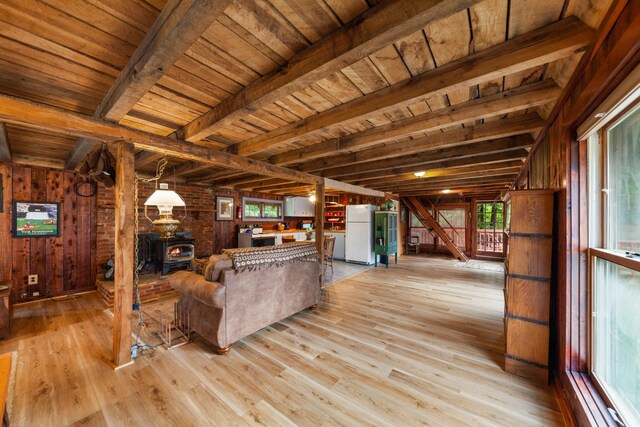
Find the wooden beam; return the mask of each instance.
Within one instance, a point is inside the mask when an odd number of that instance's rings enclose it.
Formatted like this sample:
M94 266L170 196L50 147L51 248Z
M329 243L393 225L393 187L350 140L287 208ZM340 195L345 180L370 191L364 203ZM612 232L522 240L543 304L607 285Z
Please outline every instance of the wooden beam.
M385 197L385 193L383 192L350 184L334 180L329 178L324 178L325 187L344 192L371 196L378 197Z
M377 179L396 176L398 175L411 173L422 170L455 168L463 166L490 164L500 162L517 160L521 162L528 155L528 151L524 149L513 150L489 154L481 154L469 157L444 160L436 162L426 162L418 165L404 166L381 170L364 172L348 176L340 180L346 182L361 181L364 179Z
M134 261L134 189L135 185L134 148L131 143L118 143L116 154L115 201L115 221L114 278L114 296L113 361L116 368L122 367L131 363L131 318L133 299Z
M518 150L526 147L530 147L533 143L533 138L529 135L519 135L510 137L480 142L459 147L454 147L382 160L378 160L345 166L341 166L325 169L321 172L322 176L333 178L352 175L367 172L392 169L398 167L414 167L414 171L421 170L420 166L444 160L471 157L484 154Z
M396 176L385 178L385 182L404 181L410 180L427 179L437 177L456 176L454 175L462 174L479 173L483 171L492 172L496 172L505 169L510 169L512 168L518 170L522 167L523 162L519 160L506 160L508 161L497 162L489 164L484 164L456 167L441 169L430 169L425 171L425 175L420 178L416 177L413 173L400 174ZM356 185L371 185L370 181L378 180L379 178L374 177L372 178L362 178L359 180L351 182Z
M376 187L388 192L393 192L414 190L415 191L422 190L443 189L459 187L472 187L509 184L517 174L510 174L500 175L492 177L477 178L473 177L465 177L458 179L454 179L443 181L426 183L412 184L398 184L391 186L382 186Z
M431 152L435 150L459 146L465 146L475 143L493 139L495 140L540 130L544 125L544 121L536 112L515 116L457 129L416 139L399 142L389 142L357 152L343 154L314 160L294 167L298 170L309 172L344 166L350 167L356 164L360 163L406 156L413 154Z
M0 122L0 162L12 162L12 155L9 140L6 124L4 122Z
M329 155L334 155L351 152L351 150L367 148L378 143L406 136L434 131L490 117L494 117L543 105L553 101L559 96L561 90L553 80L549 79L544 81L526 85L440 109L397 121L389 124L328 140L320 143L279 154L270 157L269 162L274 164L283 165L302 162Z
M142 151L135 156L135 163L137 169L143 168L149 164L156 163L165 156L164 155L149 151Z
M504 184L497 186L492 186L476 188L461 188L451 189L451 192L445 193L441 190L417 191L399 192L400 196L436 196L449 195L449 196L457 194L462 196L467 195L481 194L486 195L499 195L505 188Z
M546 104L556 99L562 90L549 78L544 81L526 85L513 89L490 95L394 122L389 124L331 139L323 142L275 155L269 158L269 163L283 166L312 160L317 158L350 153L354 150L360 150L396 138L440 130L444 128L474 121L489 117L494 117ZM226 172L222 174L216 174L217 179L222 179L223 185L258 181L255 177L243 177L238 179L239 174ZM208 179L198 179L203 182L212 182Z
M460 59L365 96L242 142L235 146L235 153L243 155L252 155L288 143L308 134L329 127L362 120L375 112L383 113L400 106L410 105L422 99L444 94L460 89L466 89L477 84L561 59L582 50L590 44L594 37L594 31L573 16L517 37L500 44Z
M315 240L317 251L319 255L320 267L319 286L324 289L324 227L325 205L325 183L319 183L315 185L315 194L316 198L315 205L315 228L316 238Z
M452 180L469 179L478 179L491 178L504 175L517 175L520 169L517 167L512 168L500 169L474 172L429 178L420 177L420 178L414 176L412 179L399 180L395 180L387 178L383 182L376 184L376 188L380 189L384 189L402 185L403 186L411 186L428 185L434 183L451 182ZM368 185L372 185L370 182Z
M186 162L175 167L173 171L172 170L172 175L178 177L191 174L196 173L203 170L212 169L212 166L208 164L204 164L192 161Z
M108 141L126 141L134 144L136 148L186 160L192 160L223 167L241 170L260 175L265 175L315 184L324 182L321 177L262 162L248 158L212 149L130 128L124 126L95 119L87 116L48 106L0 94L0 121L62 134Z
M129 61L102 101L94 114L94 118L117 122L122 119L184 53L216 19L224 10L231 0L169 0L143 40L134 52ZM73 148L66 163L67 169L76 169L85 158L98 146L98 142L87 138L81 138Z
M477 0L395 0L380 3L320 40L295 56L283 67L264 76L220 103L211 110L185 126L176 133L179 138L193 142L203 139L221 127L227 126L252 111L257 111L267 104L272 103L364 58L399 39L421 30L426 24L449 16L464 10L478 2Z

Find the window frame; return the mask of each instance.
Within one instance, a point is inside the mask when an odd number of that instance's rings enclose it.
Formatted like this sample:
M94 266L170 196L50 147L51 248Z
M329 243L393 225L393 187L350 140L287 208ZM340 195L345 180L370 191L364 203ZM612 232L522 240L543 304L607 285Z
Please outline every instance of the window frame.
M640 257L630 258L625 255L625 251L606 248L610 239L609 222L609 204L610 200L608 192L603 190L610 188L609 175L608 146L609 142L607 136L608 130L616 126L635 110L640 108L640 97L629 103L618 114L599 127L597 131L578 144L588 144L588 139L596 134L600 146L598 148L599 162L592 166L598 168L598 182L596 188L589 180L592 176L589 169L591 156L588 146L586 150L587 154L586 164L588 180L586 184L587 202L589 206L592 199L590 192L600 190L598 201L598 214L597 218L599 225L595 228L593 222L596 218L589 212L586 226L588 235L587 244L587 281L588 297L587 336L588 348L587 357L588 377L608 408L615 410L617 416L627 425L624 415L594 371L594 356L596 352L594 338L594 312L595 304L594 300L595 292L594 273L597 258L631 269L640 273ZM597 236L592 236L597 227Z
M282 200L270 199L265 199L249 197L242 197L242 215L244 221L277 222L284 220L284 203ZM276 205L278 208L279 217L264 217L264 205ZM252 216L246 216L246 208L247 204L255 204L259 205L260 213L258 217Z
M489 200L475 199L473 205L473 216L472 244L475 255L482 257L504 258L506 255L506 250L508 242L507 230L506 228L508 223L507 218L507 204L501 200ZM491 252L478 250L478 241L477 241L479 230L478 211L479 205L485 205L487 204L502 205L502 251L500 252L495 251ZM495 235L496 227L499 223L495 222L493 230ZM494 250L495 248L495 241L494 243ZM490 224L488 223L483 223L484 224Z

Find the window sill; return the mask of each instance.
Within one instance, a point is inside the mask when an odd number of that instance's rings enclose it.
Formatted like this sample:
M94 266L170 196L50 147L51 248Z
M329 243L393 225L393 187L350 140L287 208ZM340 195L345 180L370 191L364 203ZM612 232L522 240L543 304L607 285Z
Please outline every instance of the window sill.
M588 374L570 371L566 370L561 379L563 395L572 410L578 425L583 426L598 426L617 427L617 424L608 412L606 403L600 395Z

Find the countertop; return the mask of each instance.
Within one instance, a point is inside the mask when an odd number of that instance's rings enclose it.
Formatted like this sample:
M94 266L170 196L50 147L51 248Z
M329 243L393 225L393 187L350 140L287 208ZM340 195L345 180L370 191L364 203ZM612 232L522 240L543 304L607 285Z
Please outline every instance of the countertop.
M298 229L290 229L288 230L279 231L275 230L264 230L263 233L287 234L306 232L306 230ZM324 233L345 233L345 230L330 230L326 229L325 228ZM311 231L315 232L315 229Z

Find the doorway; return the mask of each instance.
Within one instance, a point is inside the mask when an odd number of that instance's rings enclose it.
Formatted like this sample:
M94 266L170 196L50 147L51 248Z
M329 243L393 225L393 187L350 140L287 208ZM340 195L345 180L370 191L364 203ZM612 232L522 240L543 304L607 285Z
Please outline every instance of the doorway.
M476 229L475 238L476 254L482 256L503 257L505 254L505 235L504 231L505 219L505 206L503 202L493 201L478 201L476 204Z

